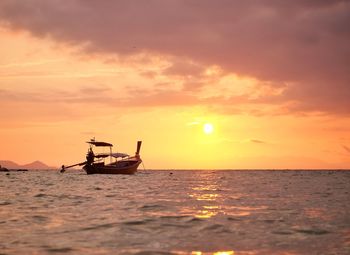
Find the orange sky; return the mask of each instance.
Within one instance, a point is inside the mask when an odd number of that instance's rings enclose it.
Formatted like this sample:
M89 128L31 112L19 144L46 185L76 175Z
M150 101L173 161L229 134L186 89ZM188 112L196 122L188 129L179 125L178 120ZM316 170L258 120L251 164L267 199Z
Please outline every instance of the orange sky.
M205 23L204 17L215 14L205 11L212 8L225 16L223 6L187 6L182 1L177 8L158 3L166 15L157 14L153 21L148 18L153 10L147 9L145 14L135 15L146 6L129 6L130 12L121 17L112 18L99 31L104 16L112 15L107 9L119 10L126 7L108 1L110 5L76 1L56 9L43 1L36 1L36 7L16 1L3 1L0 5L0 160L12 160L22 164L38 160L53 166L83 161L88 146L84 143L92 137L115 144L114 151L134 153L137 140L143 140L142 155L146 169L310 168L350 168L350 110L349 65L349 34L323 31L316 46L311 49L309 40L314 40L311 32L318 19L319 24L329 16L349 10L349 4L340 1L328 6L312 6L300 13L297 4L289 9L292 22L283 25L306 38L301 41L285 44L285 37L296 38L278 27L265 28L264 38L255 34L261 29L261 19L274 20L282 17L281 13L287 11L278 6L254 6L251 17L234 20L222 20L219 27L214 26L217 22ZM233 39L228 34L236 34L241 22L252 34ZM177 19L193 18L191 12L199 16L193 22L189 20L183 28ZM282 43L269 48L260 49L261 44L268 45L271 38ZM113 32L113 27L129 26L129 33ZM209 134L202 132L205 123L211 123L215 129ZM96 9L94 18L86 14L90 9ZM86 17L97 19L96 28ZM308 21L304 27L299 26L300 18ZM180 17L171 8L182 10ZM167 25L161 23L167 16L170 20ZM254 35L261 39L258 44ZM329 46L337 49L328 51ZM195 12L190 8L200 8ZM246 6L237 6L245 10ZM180 3L169 1L174 5Z

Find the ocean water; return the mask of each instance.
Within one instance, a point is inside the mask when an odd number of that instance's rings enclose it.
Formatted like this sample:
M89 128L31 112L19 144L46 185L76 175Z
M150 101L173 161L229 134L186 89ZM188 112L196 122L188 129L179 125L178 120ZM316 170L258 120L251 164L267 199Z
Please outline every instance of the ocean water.
M112 175L87 175L83 172L71 170L61 174L56 171L37 171L0 173L0 254L183 254L203 255L208 254L222 255L243 254L350 254L350 171L141 171L132 176Z

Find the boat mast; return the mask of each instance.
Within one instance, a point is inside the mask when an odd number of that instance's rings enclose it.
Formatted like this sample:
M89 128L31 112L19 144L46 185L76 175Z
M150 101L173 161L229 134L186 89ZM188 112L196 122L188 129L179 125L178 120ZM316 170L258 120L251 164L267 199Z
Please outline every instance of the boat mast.
M110 163L112 163L112 146L109 146L110 152Z

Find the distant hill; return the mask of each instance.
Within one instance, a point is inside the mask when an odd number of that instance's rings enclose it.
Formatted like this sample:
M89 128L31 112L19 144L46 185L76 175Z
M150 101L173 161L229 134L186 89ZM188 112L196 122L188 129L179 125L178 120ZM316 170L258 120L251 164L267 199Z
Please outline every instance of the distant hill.
M3 167L11 169L17 169L21 167L16 163L12 161L6 160L0 160L0 164L2 168Z
M23 165L20 165L12 161L6 160L0 160L0 164L2 168L3 167L10 169L50 169L54 168L47 165L40 161L35 161L31 163Z
M26 164L22 166L23 168L32 169L46 169L53 168L49 166L40 161L34 161L34 162L27 164Z

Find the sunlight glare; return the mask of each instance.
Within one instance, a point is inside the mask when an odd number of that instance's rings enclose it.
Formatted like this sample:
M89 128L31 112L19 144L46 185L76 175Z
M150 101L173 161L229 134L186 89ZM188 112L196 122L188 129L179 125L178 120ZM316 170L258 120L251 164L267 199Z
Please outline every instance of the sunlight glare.
M203 130L205 134L209 134L213 133L214 129L213 125L211 123L207 123L203 125Z
M212 254L214 255L233 255L234 253L234 251L230 250L232 251L219 251Z

